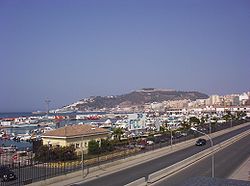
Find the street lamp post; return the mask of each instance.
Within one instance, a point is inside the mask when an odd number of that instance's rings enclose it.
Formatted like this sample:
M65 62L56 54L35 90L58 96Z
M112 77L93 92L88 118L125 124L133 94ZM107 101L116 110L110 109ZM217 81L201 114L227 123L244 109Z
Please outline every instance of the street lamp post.
M172 128L170 126L170 132L171 138L170 136L171 140L170 138L171 149L172 151L172 136L173 138L172 133Z
M212 178L214 178L214 157L213 146L213 142L211 137L205 133L202 132L193 127L190 128L190 129L197 132L202 134L206 136L210 141L212 150L212 155L211 153L212 159L212 168L211 166L212 172Z
M172 130L171 126L169 126L170 134L170 141L171 151L172 149Z
M84 146L83 141L83 137L82 135L82 138L81 149L82 147L81 152L81 157L82 165L81 163L82 173L82 178L84 178L84 155L83 144Z
M47 160L45 161L47 161L45 169L45 179L49 178L48 177L48 167L50 159L50 149L51 143L52 142L48 141L48 150L47 154L48 152L47 156Z
M232 129L232 114L230 118L230 124Z
M209 134L211 134L211 118L209 121Z
M211 134L212 129L211 122L212 114L210 109L209 120L209 134Z

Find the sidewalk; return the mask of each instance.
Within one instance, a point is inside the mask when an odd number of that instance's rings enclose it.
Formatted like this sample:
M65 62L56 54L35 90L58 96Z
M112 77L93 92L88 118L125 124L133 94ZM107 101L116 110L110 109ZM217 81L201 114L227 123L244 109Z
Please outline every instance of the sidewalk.
M250 156L238 169L233 172L233 174L228 178L238 180L250 181Z

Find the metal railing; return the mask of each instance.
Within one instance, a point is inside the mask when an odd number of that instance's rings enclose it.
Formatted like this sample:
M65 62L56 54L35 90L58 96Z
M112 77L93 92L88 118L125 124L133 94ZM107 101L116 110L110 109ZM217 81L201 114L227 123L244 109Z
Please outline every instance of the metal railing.
M92 167L100 165L103 163L111 162L116 160L121 159L138 154L168 146L170 146L171 142L169 138L167 141L165 137L165 140L158 140L153 144L145 146L145 148L141 148L137 147L133 148L129 148L128 146L123 146L118 149L108 153L103 154L89 155L84 155L84 162L81 155L77 156L77 158L73 160L69 161L53 161L49 160L50 154L45 159L48 161L44 162L39 162L34 160L34 155L31 151L25 155L18 157L16 157L14 152L5 152L0 154L0 166L8 166L14 172L18 179L5 182L0 182L1 186L16 185L25 185L30 183L39 181L62 175L70 173L76 171L84 169L86 170ZM191 139L197 137L197 134L191 132L186 136L178 136L173 138L172 143L174 144ZM225 129L231 127L230 123L231 122L212 126L212 132L214 132ZM232 123L233 127L234 126L247 122L245 121L237 121ZM209 133L209 126L205 125L203 127L205 133Z

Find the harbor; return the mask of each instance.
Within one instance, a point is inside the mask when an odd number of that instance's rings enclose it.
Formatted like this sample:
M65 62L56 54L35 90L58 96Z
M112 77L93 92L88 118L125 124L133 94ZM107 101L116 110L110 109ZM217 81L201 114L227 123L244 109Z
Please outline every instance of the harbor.
M56 114L45 114L43 113L35 114L31 113L0 113L0 146L4 148L14 146L17 150L21 150L32 149L33 145L33 141L37 141L41 140L41 135L50 130L62 127L66 125L71 125L75 124L92 122L93 120L100 121L101 117L94 113L85 113L83 114L89 117L87 118L76 119L76 114L70 113L64 114L66 113Z

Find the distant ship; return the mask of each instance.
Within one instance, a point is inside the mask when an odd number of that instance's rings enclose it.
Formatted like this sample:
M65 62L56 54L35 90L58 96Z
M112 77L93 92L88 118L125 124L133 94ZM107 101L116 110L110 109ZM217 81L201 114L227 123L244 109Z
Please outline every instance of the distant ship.
M43 111L35 111L31 113L36 115L40 114L47 114L47 112Z

